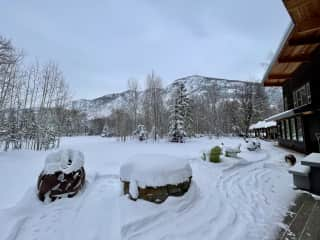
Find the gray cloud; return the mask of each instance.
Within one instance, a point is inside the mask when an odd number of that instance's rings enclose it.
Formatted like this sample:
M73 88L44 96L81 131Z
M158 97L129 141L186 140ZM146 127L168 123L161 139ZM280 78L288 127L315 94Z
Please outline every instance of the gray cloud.
M276 49L289 22L289 18L280 0L259 1L255 0L245 0L241 1L227 0L222 1L214 0L160 0L125 0L86 1L64 0L48 1L33 0L27 1L12 0L1 3L0 16L0 33L13 41L16 46L23 48L31 60L37 58L42 61L52 59L58 62L77 98L84 97L90 98L112 92L125 90L128 77L138 78L143 86L145 76L153 69L162 77L165 83L186 75L197 74L234 79L247 80L254 78L261 78L263 71L260 63L266 60L270 51Z

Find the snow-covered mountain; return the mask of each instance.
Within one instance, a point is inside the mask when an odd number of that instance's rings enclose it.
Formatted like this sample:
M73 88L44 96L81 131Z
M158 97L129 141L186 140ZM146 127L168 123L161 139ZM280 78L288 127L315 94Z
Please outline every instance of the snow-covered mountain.
M173 85L179 82L183 82L191 95L199 95L203 94L208 86L215 84L218 88L221 93L226 97L233 98L236 91L238 89L242 86L247 83L247 82L236 80L232 80L208 77L196 75L193 75L178 79L177 79L168 85L164 88L165 95L165 99L168 99L173 89ZM129 93L129 91L123 91L125 92L109 94L91 100L85 99L76 100L72 102L72 107L86 113L90 119L106 117L111 114L112 109L116 109L121 107L125 102L126 97ZM266 88L267 92L269 96L270 104L275 105L280 101L281 97L281 93L280 89L270 88ZM140 97L142 98L144 94L144 91L140 91ZM248 82L254 85L259 83L257 82Z

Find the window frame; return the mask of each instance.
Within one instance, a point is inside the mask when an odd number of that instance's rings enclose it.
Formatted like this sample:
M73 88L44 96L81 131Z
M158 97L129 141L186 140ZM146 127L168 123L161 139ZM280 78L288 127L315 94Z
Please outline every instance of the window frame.
M311 103L312 101L311 95L310 84L311 83L307 82L295 90L294 89L292 96L293 94L293 100L294 108L306 105Z
M290 121L291 138L293 141L297 141L297 135L296 122L295 118L291 118Z
M303 144L304 140L304 136L303 121L301 116L297 116L296 119L296 124L297 134L297 138L298 142L302 142Z
M286 140L291 141L292 139L291 135L291 131L290 122L288 118L286 119L285 120L285 128L286 136Z
M286 139L285 121L283 120L281 120L281 135L282 139Z

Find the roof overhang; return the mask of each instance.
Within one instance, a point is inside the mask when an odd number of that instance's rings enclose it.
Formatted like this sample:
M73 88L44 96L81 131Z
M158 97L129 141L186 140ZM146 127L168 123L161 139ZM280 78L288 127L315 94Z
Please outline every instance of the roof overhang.
M293 108L292 110L287 110L289 111L282 112L278 114L273 115L266 119L266 121L275 121L291 117L295 115L294 110L293 112Z
M276 125L278 124L274 121L268 121L268 122L264 120L251 125L249 128L249 130L264 129L274 127L278 126Z
M263 82L264 86L282 86L287 80L291 78L295 71L304 63L312 60L314 54L320 46L320 0L282 0L293 22L289 26L284 37L263 78Z
M306 115L313 114L314 112L314 108L312 104L308 104L292 109L288 110L284 112L278 113L280 114L276 114L272 116L271 116L265 120L267 122L272 121L276 121L292 117L298 115Z

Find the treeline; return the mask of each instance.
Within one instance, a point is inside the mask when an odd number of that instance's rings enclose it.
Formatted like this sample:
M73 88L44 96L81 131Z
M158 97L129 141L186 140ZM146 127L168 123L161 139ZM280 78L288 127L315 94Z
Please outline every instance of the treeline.
M70 99L70 93L62 72L56 63L52 62L41 64L38 62L27 66L24 61L24 56L7 40L0 36L0 146L3 150L24 148L37 150L53 148L59 146L59 137L63 135L73 134L81 134L87 130L86 116L77 111L67 109Z
M47 149L59 146L61 136L88 135L97 135L102 133L106 136L117 136L124 140L143 129L143 135L155 140L168 136L174 141L183 141L182 137L199 134L214 135L247 135L250 125L280 110L276 107L271 107L265 89L261 84L246 82L240 85L231 96L225 92L217 82L213 82L204 88L201 94L191 94L187 92L183 82L176 82L172 90L164 89L161 78L152 72L146 78L144 90L141 90L137 80L132 79L128 81L128 89L124 96L124 102L112 110L111 114L107 117L88 121L85 113L71 108L69 89L63 75L57 64L53 62L26 64L23 55L6 39L0 36L0 150L17 149L23 148L37 150Z
M193 136L197 134L216 135L248 135L249 126L254 123L280 111L279 106L271 106L269 102L269 98L263 86L259 83L245 82L239 86L232 95L225 93L229 89L224 89L214 81L212 84L208 85L201 94L192 94L186 93L188 101L187 107L190 111L187 122L182 122L183 130L187 136ZM173 105L177 98L177 93L176 88L185 88L184 84L177 82L169 94L163 89L161 78L153 73L147 76L144 91L139 91L138 80L129 80L128 85L128 90L125 95L125 100L121 106L114 109L109 117L91 120L91 134L100 134L102 131L105 136L112 135L119 136L124 139L136 131L137 126L143 125L148 134L151 138L155 139L170 135L172 125L169 120L173 118L172 113Z

